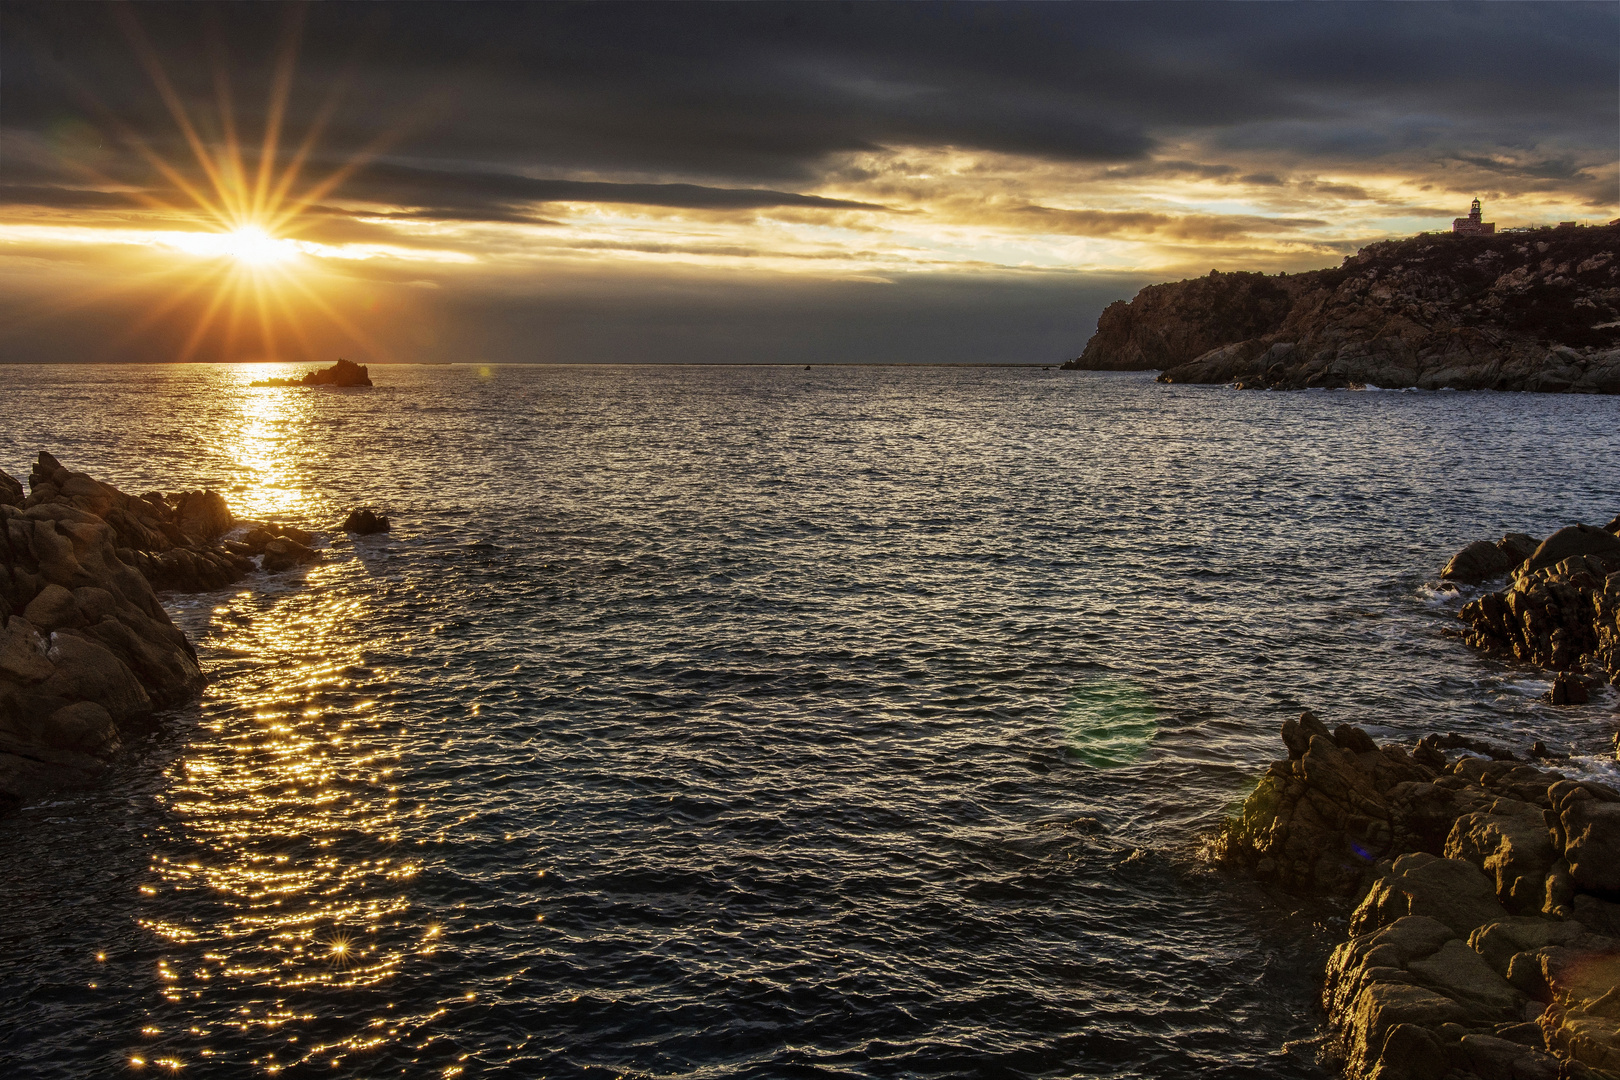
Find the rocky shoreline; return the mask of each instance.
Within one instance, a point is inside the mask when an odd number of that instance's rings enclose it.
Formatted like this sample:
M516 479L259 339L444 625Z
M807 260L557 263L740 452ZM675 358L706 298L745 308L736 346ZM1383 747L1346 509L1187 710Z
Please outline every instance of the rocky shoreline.
M1144 288L1133 300L1109 305L1081 356L1062 365L1069 370L1156 370L1164 383L1230 384L1242 389L1440 388L1602 394L1620 393L1620 224L1481 236L1431 234L1370 245L1335 268L1296 274L1225 273Z
M313 535L289 526L234 518L218 492L198 491L132 496L65 466L42 451L30 474L26 498L20 482L0 471L0 788L0 814L53 789L85 785L100 775L128 735L143 729L155 712L189 701L206 681L194 649L160 604L157 591L195 592L227 586L255 571L278 572L321 560Z
M1428 735L1413 745L1377 744L1364 730L1344 724L1331 731L1311 712L1281 725L1287 757L1272 764L1236 816L1213 841L1213 856L1292 894L1350 898L1349 938L1334 950L1323 977L1329 1056L1353 1080L1620 1080L1620 789L1591 779L1565 775L1538 742L1525 762L1509 749L1455 735ZM1539 543L1519 534L1465 548L1441 572L1446 580L1478 583L1512 568L1508 588L1473 599L1460 612L1469 644L1556 671L1553 701L1560 704L1559 685L1587 687L1620 679L1620 518L1606 530L1574 525Z

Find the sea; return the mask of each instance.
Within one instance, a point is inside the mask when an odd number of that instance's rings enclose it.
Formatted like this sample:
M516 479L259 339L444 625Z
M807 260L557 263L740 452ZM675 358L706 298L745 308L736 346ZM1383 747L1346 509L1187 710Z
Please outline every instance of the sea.
M1465 542L1620 515L1620 398L1448 392L1253 392L1154 383L1152 375L999 367L373 366L374 390L251 388L289 366L0 367L0 467L24 478L39 449L129 492L215 488L238 515L319 531L320 564L203 594L163 596L211 679L199 700L135 734L100 785L47 798L0 821L0 1076L44 1079L138 1075L565 1078L1322 1077L1320 967L1345 930L1344 905L1286 897L1209 862L1206 842L1282 750L1278 724L1304 709L1392 740L1451 730L1522 748L1540 738L1576 772L1614 780L1615 690L1579 708L1552 708L1543 673L1475 654L1456 637L1459 594L1438 586L1439 568ZM337 526L358 505L386 511L392 532L352 538Z

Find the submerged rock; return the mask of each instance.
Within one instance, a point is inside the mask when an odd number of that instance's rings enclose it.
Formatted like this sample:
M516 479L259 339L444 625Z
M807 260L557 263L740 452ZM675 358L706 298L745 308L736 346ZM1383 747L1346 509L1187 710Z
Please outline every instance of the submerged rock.
M255 387L331 386L338 387L370 387L374 385L369 378L368 367L341 358L330 367L310 372L298 379L282 378L272 378L251 383Z

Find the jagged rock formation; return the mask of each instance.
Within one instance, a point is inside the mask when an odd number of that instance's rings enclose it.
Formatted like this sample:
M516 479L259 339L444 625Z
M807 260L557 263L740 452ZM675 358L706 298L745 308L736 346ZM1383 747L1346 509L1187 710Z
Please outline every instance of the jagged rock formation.
M157 600L156 589L199 590L228 585L255 568L252 542L259 533L265 570L278 569L270 549L291 544L288 566L317 556L303 545L312 538L294 529L305 543L278 539L261 526L248 535L246 544L218 539L237 525L222 497L210 491L131 496L62 465L42 452L30 476L31 494L20 500L20 485L0 472L0 805L1 812L52 787L82 783L98 773L124 736L156 710L177 705L192 696L204 681L195 652Z
M1370 245L1334 269L1292 275L1226 274L1149 287L1130 302L1110 305L1082 355L1065 368L1144 370L1163 367L1160 382L1233 383L1243 388L1300 389L1364 386L1620 393L1620 225L1483 236L1432 234Z
M1423 739L1411 752L1392 744L1379 747L1363 730L1343 725L1331 734L1312 713L1282 727L1290 758L1275 763L1215 844L1216 855L1294 891L1359 896L1346 941L1331 956L1323 989L1330 1033L1351 1080L1620 1077L1620 816L1620 791L1524 763L1467 756L1449 763L1436 736Z
M1593 671L1620 685L1620 538L1614 531L1576 524L1557 531L1513 567L1513 579L1505 590L1484 594L1465 605L1458 614L1467 627L1462 637L1472 646L1557 672ZM1485 546L1505 558L1501 545L1512 545L1513 554L1523 549L1520 536L1505 537L1498 545L1471 544L1450 561L1442 575L1462 580L1480 580L1503 571L1482 572L1500 563L1486 555ZM1578 704L1587 700L1587 687L1570 673L1555 682L1553 692L1555 704ZM1620 518L1610 526L1620 532Z
M255 387L331 386L340 387L370 387L374 385L369 378L368 367L340 358L332 366L310 372L298 379L274 378L250 383Z

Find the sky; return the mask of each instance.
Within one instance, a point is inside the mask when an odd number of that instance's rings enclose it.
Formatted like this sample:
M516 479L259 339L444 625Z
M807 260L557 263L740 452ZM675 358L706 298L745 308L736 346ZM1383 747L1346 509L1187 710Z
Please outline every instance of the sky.
M1620 216L1620 6L1613 3L1182 3L822 4L14 4L0 8L0 362L352 360L363 362L1057 362L1080 353L1102 307L1154 282L1232 270L1295 271L1331 266L1373 240L1446 228L1478 196L1497 227Z

